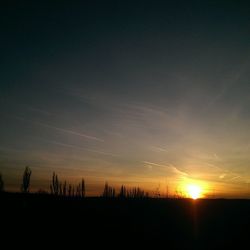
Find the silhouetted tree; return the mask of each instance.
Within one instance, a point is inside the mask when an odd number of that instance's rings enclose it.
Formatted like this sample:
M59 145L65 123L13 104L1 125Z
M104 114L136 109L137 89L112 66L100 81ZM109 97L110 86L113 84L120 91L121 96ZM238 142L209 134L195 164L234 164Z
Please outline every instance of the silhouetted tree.
M59 195L63 195L62 183L60 181L59 184Z
M149 194L143 190L138 187L133 187L135 188L128 189L125 188L126 191L127 189L126 193L126 198L137 198L135 199L148 198L149 196Z
M120 198L126 198L127 194L126 191L126 187L122 185L120 191L119 195L117 196Z
M166 198L169 198L169 186L167 184L166 189Z
M54 171L53 173L52 180L52 184L50 186L51 194L58 195L59 193L60 186L58 178L56 174L55 173Z
M67 194L67 185L66 180L63 185L63 196L66 196Z
M71 196L72 194L72 187L70 183L68 186L68 196Z
M68 184L65 180L64 183L60 182L58 176L53 171L52 182L50 185L51 194L65 196L67 196L85 197L85 185L84 178L78 185L74 185Z
M102 196L104 197L108 197L108 184L106 181L104 188L104 190Z
M29 191L30 183L30 179L32 172L28 166L27 165L24 171L23 178L23 180L21 186L21 191L24 193L28 193Z
M106 182L104 187L104 191L103 192L102 197L109 198L114 198L115 196L115 189L109 186L107 182Z
M84 179L82 179L81 184L81 197L85 197L85 183Z
M177 187L174 194L174 198L179 199L185 198L185 196L183 192L184 191L178 190Z
M4 183L1 172L0 174L0 192L4 192Z
M156 198L160 198L161 197L160 188L160 183L156 188L154 192L154 197Z

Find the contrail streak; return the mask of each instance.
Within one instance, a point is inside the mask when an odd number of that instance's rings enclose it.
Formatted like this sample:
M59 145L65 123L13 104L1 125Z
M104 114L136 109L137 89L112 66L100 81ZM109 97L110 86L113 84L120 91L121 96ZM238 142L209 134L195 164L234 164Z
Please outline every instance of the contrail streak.
M86 134L80 133L74 131L61 128L53 126L43 123L35 121L28 120L18 116L14 116L14 118L24 121L29 122L40 125L41 126L54 129L59 131L62 132L78 136L83 137L87 139L98 141L100 142L104 142L104 140L96 137L95 136L91 136Z
M77 145L68 144L56 141L47 140L39 138L39 140L43 140L42 141L57 145L65 147L73 148L87 151L99 154L106 155L114 157L118 157L119 156L108 152L107 152L96 150L90 149L85 147L75 146Z
M187 173L182 171L178 169L174 166L172 164L164 165L151 162L145 161L143 161L143 163L159 167L165 168L167 167L172 169L174 173L186 176L188 175Z

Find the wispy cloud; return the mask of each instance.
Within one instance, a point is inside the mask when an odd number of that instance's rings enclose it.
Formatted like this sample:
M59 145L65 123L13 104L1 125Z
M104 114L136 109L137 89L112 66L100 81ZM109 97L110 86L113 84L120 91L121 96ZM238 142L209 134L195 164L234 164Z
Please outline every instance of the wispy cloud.
M226 175L227 174L222 174L218 177L221 179L224 179Z
M155 152L163 152L167 153L169 151L166 149L161 147L155 146L150 146L150 149Z
M243 178L239 175L233 177L229 180L231 181L241 178Z
M147 161L143 161L144 164L147 164L159 167L166 168L167 167L168 168L172 166L167 164L162 165L164 164L160 164L152 162Z
M177 174L184 176L188 176L189 175L185 172L180 170L173 166L172 167L173 171Z
M232 74L229 79L226 79L226 82L223 87L221 91L220 91L215 95L214 96L210 101L207 106L207 108L216 104L229 90L231 88L236 84L237 84L243 74L247 72L249 68L249 59L241 68L236 71L238 72L232 72Z
M47 111L48 110L39 109L41 108L36 108L26 105L29 110L40 113L44 115L48 115L46 116L50 115L48 116L54 115L52 113Z

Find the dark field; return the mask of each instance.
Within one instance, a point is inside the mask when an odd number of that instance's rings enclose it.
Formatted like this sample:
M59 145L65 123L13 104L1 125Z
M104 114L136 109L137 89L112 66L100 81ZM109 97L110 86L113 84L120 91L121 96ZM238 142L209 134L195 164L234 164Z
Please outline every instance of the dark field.
M28 194L14 194L6 193L1 195L1 218L4 238L9 239L9 246L17 241L23 244L30 240L35 240L35 245L46 244L51 241L59 246L70 243L72 247L77 244L81 244L81 249L92 249L95 245L114 246L118 249L127 245L132 247L136 244L142 246L162 245L163 249L187 249L191 248L202 249L225 249L230 247L236 249L249 249L250 241L250 200L204 200L172 199L144 199L140 200L130 199L120 199L86 198L82 199L57 197L48 195Z

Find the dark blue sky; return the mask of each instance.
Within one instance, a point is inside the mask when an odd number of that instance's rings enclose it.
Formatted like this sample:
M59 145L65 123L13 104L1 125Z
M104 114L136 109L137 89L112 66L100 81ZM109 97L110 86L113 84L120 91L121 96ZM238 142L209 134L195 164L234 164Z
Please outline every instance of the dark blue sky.
M26 164L33 169L33 187L47 187L52 172L56 171L60 176L77 182L83 175L88 183L89 193L93 195L106 180L113 184L139 185L151 191L159 186L163 191L167 184L174 190L190 182L200 183L207 194L214 192L235 195L246 195L250 176L250 113L250 70L249 54L250 44L250 5L245 1L115 1L66 1L35 3L31 1L15 1L1 6L0 14L1 26L0 112L1 116L0 131L0 169L10 190L19 188L20 177Z

